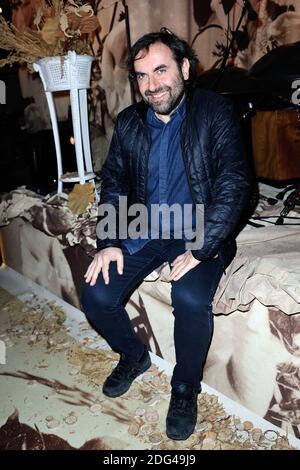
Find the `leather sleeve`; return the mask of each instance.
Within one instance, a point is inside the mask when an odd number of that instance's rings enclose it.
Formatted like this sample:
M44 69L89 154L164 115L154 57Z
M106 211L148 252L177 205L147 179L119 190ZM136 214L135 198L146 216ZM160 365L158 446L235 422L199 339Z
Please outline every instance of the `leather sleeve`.
M129 179L126 174L125 161L122 150L121 139L121 127L120 118L118 118L115 127L109 149L108 155L100 173L101 179L100 204L98 210L97 229L97 250L99 251L104 248L111 247L120 247L121 243L119 239L119 196L127 196L129 191L128 183ZM107 207L109 212L103 210ZM106 233L103 237L103 229Z
M193 256L199 260L204 260L213 258L219 251L223 243L227 239L237 226L250 193L251 185L251 181L250 172L244 156L239 124L235 116L231 105L223 97L218 97L217 108L209 114L212 116L208 121L208 131L210 132L211 152L210 158L214 158L217 163L216 177L213 183L211 202L205 210L204 217L204 244L200 250L192 250Z

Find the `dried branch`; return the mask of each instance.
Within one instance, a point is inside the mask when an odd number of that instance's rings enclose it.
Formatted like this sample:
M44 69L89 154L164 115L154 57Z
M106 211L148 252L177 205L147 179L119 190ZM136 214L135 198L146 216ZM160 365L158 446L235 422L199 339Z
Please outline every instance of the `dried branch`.
M65 56L69 50L73 50L78 54L86 54L90 53L90 43L92 35L100 27L97 16L95 14L90 4L83 3L78 0L44 0L34 16L32 28L22 31L6 20L0 14L0 48L9 52L8 57L0 60L0 67L16 63L27 63L30 69L34 62L44 57L59 56Z

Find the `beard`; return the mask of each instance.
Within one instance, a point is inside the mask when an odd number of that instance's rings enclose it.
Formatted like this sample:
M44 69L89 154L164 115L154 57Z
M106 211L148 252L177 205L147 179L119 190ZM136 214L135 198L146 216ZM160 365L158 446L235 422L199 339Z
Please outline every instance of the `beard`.
M185 85L184 80L182 74L174 81L173 87L167 86L162 86L158 88L154 91L147 90L143 97L146 102L153 110L155 112L162 115L169 115L177 106L180 102L184 93L185 89ZM155 99L155 95L157 95L161 93L165 94L160 98Z

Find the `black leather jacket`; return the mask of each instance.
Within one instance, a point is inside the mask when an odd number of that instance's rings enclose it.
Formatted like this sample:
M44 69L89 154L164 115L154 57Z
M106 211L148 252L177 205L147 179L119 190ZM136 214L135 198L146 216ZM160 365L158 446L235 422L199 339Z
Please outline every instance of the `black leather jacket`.
M223 260L224 268L231 262L236 252L236 246L232 234L238 223L249 194L250 182L248 167L244 159L239 127L230 104L222 96L206 90L194 89L187 93L187 114L181 128L181 136L182 154L194 203L204 204L204 243L201 249L192 251L194 257L199 260L207 260L218 254ZM117 212L119 195L128 196L128 205L135 203L146 203L147 185L147 166L151 140L149 131L145 124L146 118L147 106L143 101L127 108L119 114L117 120L108 155L101 172L102 182L100 202L113 204ZM119 247L122 243L117 239L97 239L97 250L112 246Z

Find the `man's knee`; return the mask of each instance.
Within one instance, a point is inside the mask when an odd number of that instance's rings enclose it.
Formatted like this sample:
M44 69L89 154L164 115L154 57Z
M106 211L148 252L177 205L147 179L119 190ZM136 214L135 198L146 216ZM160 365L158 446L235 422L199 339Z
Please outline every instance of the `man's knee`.
M172 302L174 309L175 313L178 312L182 312L186 316L195 314L197 315L201 312L208 312L211 308L211 304L208 299L203 296L199 295L199 293L191 292L187 289L181 291L173 293L172 296Z
M92 319L102 313L108 310L111 305L111 299L108 293L108 289L103 288L98 285L92 286L89 284L84 284L81 291L81 297L80 302L83 310L88 319Z

